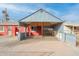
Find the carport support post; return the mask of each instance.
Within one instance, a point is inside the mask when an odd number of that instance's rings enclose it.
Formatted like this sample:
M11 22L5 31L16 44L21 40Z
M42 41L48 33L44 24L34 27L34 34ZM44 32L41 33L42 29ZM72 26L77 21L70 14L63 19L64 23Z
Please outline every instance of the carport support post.
M41 27L41 32L43 37L43 24Z
M74 32L74 27L73 25L72 31Z
M41 29L42 32L42 36L43 34L43 27L42 25L42 31Z
M20 22L18 28L19 28L18 39L19 40L21 40L21 36L20 33L21 35L20 28Z
M26 25L25 28L25 39L27 37L26 30Z

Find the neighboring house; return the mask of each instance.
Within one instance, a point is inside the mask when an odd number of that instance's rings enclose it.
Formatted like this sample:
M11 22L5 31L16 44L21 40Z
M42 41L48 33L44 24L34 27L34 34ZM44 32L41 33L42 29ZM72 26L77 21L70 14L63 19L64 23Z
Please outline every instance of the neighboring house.
M16 36L17 34L17 32L21 34L19 37L22 39L24 39L24 36L24 35L26 36L30 36L28 37L32 36L30 37L35 36L50 36L55 37L62 41L67 42L68 42L73 45L76 45L76 36L74 31L72 30L74 30L73 26L69 26L71 25L65 23L64 21L50 13L43 9L40 9L38 10L30 15L29 15L25 17L19 21L17 22L12 22L0 23L0 35L4 36L5 35L6 36L10 34L12 36ZM24 33L24 34L23 36L23 34Z
M64 29L64 31L69 34L73 35L75 38L74 40L72 36L70 42L71 40L77 45L79 45L79 24L71 23L64 23L65 28L64 26L65 31ZM66 39L67 39L67 38L66 37ZM68 41L69 41L69 40L68 39Z
M16 36L16 34L19 30L18 27L18 23L14 22L9 21L11 22L6 22L2 23L1 21L0 26L0 36Z

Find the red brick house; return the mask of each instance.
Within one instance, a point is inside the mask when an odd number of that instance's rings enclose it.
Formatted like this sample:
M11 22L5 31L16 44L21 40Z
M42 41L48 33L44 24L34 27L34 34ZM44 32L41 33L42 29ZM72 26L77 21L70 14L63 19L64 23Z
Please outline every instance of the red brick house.
M18 23L12 22L3 22L5 23L0 23L0 36L16 36L18 31L19 31L18 28Z

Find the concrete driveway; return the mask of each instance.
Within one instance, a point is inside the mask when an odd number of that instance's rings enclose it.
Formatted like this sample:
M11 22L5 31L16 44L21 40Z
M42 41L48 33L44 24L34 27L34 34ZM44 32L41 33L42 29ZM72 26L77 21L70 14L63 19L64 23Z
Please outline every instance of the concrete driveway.
M72 55L71 56L73 55L77 56L75 55L79 55L79 48L72 47L65 43L57 40L55 38L47 37L45 38L39 38L29 39L21 41L20 41L15 38L0 38L0 55L9 56L7 55L11 56L15 56L19 55L22 56L68 56Z

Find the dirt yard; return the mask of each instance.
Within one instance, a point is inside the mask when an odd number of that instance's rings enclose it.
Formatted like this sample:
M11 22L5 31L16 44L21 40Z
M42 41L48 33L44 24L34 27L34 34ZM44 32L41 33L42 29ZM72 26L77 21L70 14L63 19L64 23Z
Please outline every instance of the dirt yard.
M0 55L3 56L71 56L69 55L74 56L75 54L75 56L79 55L79 48L72 47L69 45L63 42L56 40L56 38L48 37L39 38L29 39L21 41L20 41L15 38L9 37L10 38L6 37L4 38L0 37Z

